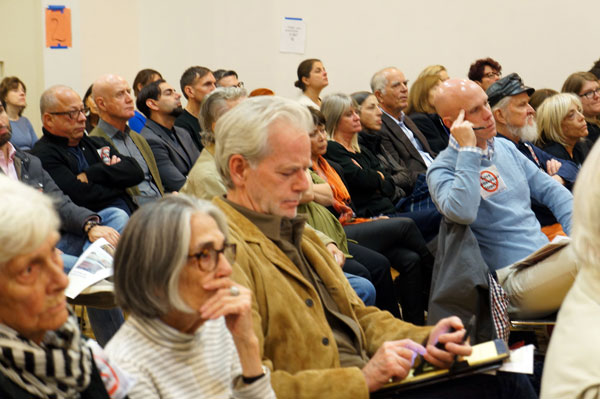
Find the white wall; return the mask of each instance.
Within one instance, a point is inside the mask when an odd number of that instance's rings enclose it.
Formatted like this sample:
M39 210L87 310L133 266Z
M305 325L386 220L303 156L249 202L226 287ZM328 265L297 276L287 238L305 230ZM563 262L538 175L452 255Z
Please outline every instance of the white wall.
M383 0L362 1L318 0L235 0L227 2L199 0L64 0L57 2L46 0L0 0L2 14L0 56L6 63L6 73L20 75L30 88L28 114L43 89L53 83L66 83L82 94L94 79L106 72L120 73L131 83L138 69L149 67L158 69L176 88L182 72L191 65L236 69L248 89L267 86L283 96L295 96L299 91L293 87L298 63L305 58L321 58L329 73L330 86L322 94L368 89L369 79L376 70L392 64L401 68L412 81L426 65L441 63L447 67L451 76L464 77L471 62L478 58L490 56L502 63L504 74L517 71L529 86L559 88L570 72L589 69L598 57L600 1L596 0L576 0L568 3L544 0L506 0L499 2L475 0L431 0L427 1ZM73 14L73 48L65 51L43 49L42 38L43 7L46 3L71 6ZM306 54L279 53L279 39L282 20L284 16L304 18L307 27Z

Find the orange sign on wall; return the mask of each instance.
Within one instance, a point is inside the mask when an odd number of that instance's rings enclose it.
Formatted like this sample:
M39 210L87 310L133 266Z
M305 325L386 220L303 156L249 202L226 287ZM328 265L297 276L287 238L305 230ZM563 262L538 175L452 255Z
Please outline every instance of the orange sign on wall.
M57 49L64 49L72 47L71 20L71 9L64 6L48 6L45 11L46 33L46 47Z

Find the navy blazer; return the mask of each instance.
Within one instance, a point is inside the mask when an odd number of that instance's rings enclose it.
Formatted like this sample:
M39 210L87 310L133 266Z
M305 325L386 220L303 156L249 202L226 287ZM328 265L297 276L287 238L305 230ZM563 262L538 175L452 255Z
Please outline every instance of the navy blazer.
M199 152L188 133L180 127L174 126L174 132L183 150L174 146L172 139L165 130L163 126L148 118L144 127L140 133L147 141L154 155L161 179L166 192L178 191L185 184L188 174L199 155Z

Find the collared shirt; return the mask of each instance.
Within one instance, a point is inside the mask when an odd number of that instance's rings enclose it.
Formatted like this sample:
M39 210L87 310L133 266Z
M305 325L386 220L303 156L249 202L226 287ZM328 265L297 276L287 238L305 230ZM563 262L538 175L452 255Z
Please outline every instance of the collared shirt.
M420 141L416 138L414 134L406 125L404 121L405 116L404 112L401 112L401 119L399 120L394 117L386 112L382 109L380 110L390 117L402 130L420 154L422 158L425 163L426 167L429 167L433 161L433 159L429 153L425 151Z
M301 215L291 219L274 215L261 214L225 199L226 202L257 226L259 230L277 246L298 268L304 277L313 285L321 300L326 317L337 343L341 367L348 367L352 366L362 368L368 361L368 357L362 348L362 337L360 327L353 319L341 313L338 306L318 274L305 257L301 249L301 242L306 220Z
M4 152L0 150L0 167L6 176L13 180L19 180L17 172L14 163L14 159L16 152L15 147L9 142L7 142L8 148L9 149L8 154L8 159L5 159Z
M128 156L133 157L142 169L144 173L144 179L138 186L141 194L135 198L138 205L141 205L149 200L153 200L160 197L160 191L153 180L147 164L143 156L129 135L130 129L127 125L124 133L100 118L97 126L101 129L110 137L119 153Z
M461 147L454 137L451 135L449 138L449 146L454 149L458 151L464 151L475 152L481 154L482 159L491 160L494 152L494 139L492 138L487 141L487 147L485 150L479 147L475 146L465 146Z

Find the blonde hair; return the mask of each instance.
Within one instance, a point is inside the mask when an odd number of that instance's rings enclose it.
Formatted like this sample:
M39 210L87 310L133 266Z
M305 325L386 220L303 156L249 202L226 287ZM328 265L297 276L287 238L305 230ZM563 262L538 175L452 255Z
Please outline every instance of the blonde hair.
M0 173L0 264L4 264L17 256L26 254L40 247L52 232L59 230L60 222L53 205L52 198L33 188L21 182L12 180Z
M565 146L567 145L561 126L561 124L568 113L571 105L575 104L580 112L582 112L582 105L580 99L575 95L571 93L560 93L546 99L540 106L537 111L537 115L538 135L543 143L547 143L553 141Z
M442 82L441 78L437 75L427 75L418 78L411 87L408 96L408 105L405 113L409 115L413 113L417 112L422 113L436 113L434 106L429 101L429 92L437 85Z
M444 71L447 72L447 69L442 65L436 64L438 65L431 65L426 67L419 75L417 79L427 76L438 76L439 78L439 74Z

